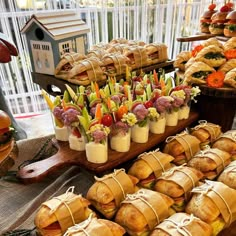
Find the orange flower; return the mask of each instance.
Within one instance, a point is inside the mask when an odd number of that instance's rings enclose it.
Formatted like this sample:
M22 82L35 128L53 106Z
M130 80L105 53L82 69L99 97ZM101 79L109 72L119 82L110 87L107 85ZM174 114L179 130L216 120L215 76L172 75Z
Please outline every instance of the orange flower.
M230 49L226 51L225 50L225 54L224 52L226 59L227 57L227 60L231 59L236 58L236 49Z
M224 83L225 73L221 71L218 71L214 72L208 75L206 79L207 85L210 87L216 88L220 88L223 87Z
M191 53L192 53L192 56L195 57L198 53L199 52L204 48L202 45L198 45L194 47Z

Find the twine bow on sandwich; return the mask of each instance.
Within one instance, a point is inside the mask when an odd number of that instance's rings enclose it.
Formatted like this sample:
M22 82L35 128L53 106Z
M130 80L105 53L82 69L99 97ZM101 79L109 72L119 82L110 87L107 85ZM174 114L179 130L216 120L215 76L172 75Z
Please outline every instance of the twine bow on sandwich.
M166 143L169 143L177 138L181 138L187 134L188 134L187 131L184 131L179 134L174 135L176 136L170 136L166 138Z
M173 225L168 226L168 227L176 229L178 233L179 233L184 236L192 236L192 234L186 229L186 225L187 226L192 223L194 219L198 219L192 214L190 216L183 219L182 220L181 222L177 222L172 219L168 218L163 221L168 221L172 223Z
M75 225L69 228L68 229L64 235L62 236L67 236L72 234L70 233L75 233L83 231L82 232L87 236L89 236L89 234L86 230L86 229L91 222L93 217L93 213L91 213L87 219L79 224L75 224Z

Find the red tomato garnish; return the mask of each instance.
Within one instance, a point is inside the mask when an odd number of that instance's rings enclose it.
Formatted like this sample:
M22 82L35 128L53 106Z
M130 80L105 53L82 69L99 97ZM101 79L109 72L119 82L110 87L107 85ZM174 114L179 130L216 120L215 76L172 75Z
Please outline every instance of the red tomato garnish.
M105 126L110 127L112 125L113 121L113 119L111 115L109 114L104 114L101 120L101 123Z
M153 103L150 99L148 102L147 100L144 104L145 108L147 108L147 109L151 107L153 107Z
M207 85L210 87L216 88L220 88L223 87L224 83L225 73L221 71L218 71L214 72L208 75L206 79Z
M227 12L231 9L226 5L225 5L221 7L220 10L222 12Z
M224 54L228 61L230 59L236 58L236 49L230 49L226 51L225 50Z
M208 8L211 12L212 11L216 8L216 4L213 3L209 5Z

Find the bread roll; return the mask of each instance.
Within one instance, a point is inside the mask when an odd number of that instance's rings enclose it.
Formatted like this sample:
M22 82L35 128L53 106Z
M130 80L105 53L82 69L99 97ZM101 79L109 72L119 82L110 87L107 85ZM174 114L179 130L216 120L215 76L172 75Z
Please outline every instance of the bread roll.
M235 80L236 76L236 68L234 68L230 70L226 73L224 80L224 84L230 87L235 88L236 88L236 78ZM236 59L232 59L232 60L236 60Z
M195 61L199 61L203 62L207 64L211 67L219 67L225 63L226 61L226 59L224 55L224 51L223 49L219 47L214 45L210 45L210 46L205 47L199 52L198 53L196 57L195 56Z
M134 236L143 235L147 235L153 230L155 226L161 222L170 215L170 208L173 203L172 199L165 195L151 190L145 189L141 189L134 194L129 194L123 202L122 200L121 206L116 215L115 220L118 224L125 228L128 234Z
M93 218L89 217L88 219L82 222L81 223L71 227L66 231L65 236L88 236L86 235L93 236L121 236L125 234L125 229L116 223L105 219L101 219Z
M236 160L232 162L223 170L223 171L217 179L217 181L219 181L225 184L231 188L236 189Z
M127 194L135 193L136 189L136 185L139 180L125 173L124 169L119 169L110 174L106 175L101 178L95 177L96 181L89 189L87 193L87 198L96 209L108 219L110 219L114 216L118 209L122 200L124 200Z
M194 156L188 163L187 165L196 169L200 170L203 174L203 178L211 179L212 180L216 178L223 170L227 166L230 164L231 160L231 155L228 153L219 149L215 148L205 148L207 149L201 151Z
M128 174L132 175L139 179L139 183L138 184L139 186L148 188L152 189L156 179L165 171L172 167L171 163L174 159L171 155L163 153L158 150L154 151L149 151L151 152L141 154L128 170Z
M165 194L170 197L175 201L174 209L177 211L183 210L185 206L185 203L189 200L190 196L190 191L199 184L199 181L202 177L202 173L199 171L193 168L185 166L181 166L177 167L173 167L167 171L163 173L163 175L157 179L157 180L154 186L154 190L161 193Z
M183 133L178 134L175 136L171 136L167 138L165 143L164 146L163 152L168 154L174 157L173 163L177 165L181 165L188 162L200 149L200 142L195 136L187 134L186 132L181 132Z
M191 214L191 215L181 212L182 213L178 213L174 214L155 227L154 231L149 235L152 236L185 236L187 232L187 235L196 236L212 236L213 231L211 226L200 219Z
M47 201L42 204L36 214L34 221L36 227L38 232L43 236L51 235L49 236L58 235L63 235L67 229L75 224L83 221L88 218L93 211L89 208L90 202L86 199L81 196L82 195L77 195L70 191L70 188L66 193Z
M236 196L236 190L235 190L220 182L206 180L204 184L197 187L192 190L193 196L189 202L186 207L186 213L190 214L194 214L194 215L207 223L212 225L213 229L213 235L217 235L223 228L227 227L236 220L236 206L235 202Z

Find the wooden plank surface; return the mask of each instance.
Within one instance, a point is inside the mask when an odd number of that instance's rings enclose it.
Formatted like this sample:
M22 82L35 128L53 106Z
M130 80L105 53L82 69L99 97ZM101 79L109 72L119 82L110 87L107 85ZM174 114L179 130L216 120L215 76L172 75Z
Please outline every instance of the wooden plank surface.
M54 155L48 158L28 165L19 170L18 175L24 183L28 183L39 182L46 176L54 171L56 171L65 166L72 165L78 165L87 170L95 174L102 174L115 168L138 156L140 154L147 151L155 148L156 149L160 143L164 142L167 137L175 135L183 130L187 127L191 125L198 120L199 114L192 111L188 119L179 121L177 126L171 127L167 126L164 134L155 134L149 133L149 138L147 143L139 144L131 141L131 146L129 151L125 153L117 152L113 150L109 149L108 152L108 160L106 163L100 164L91 163L87 161L85 151L74 151L69 148L68 142L62 142L54 140L58 148L58 152Z

